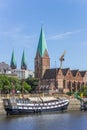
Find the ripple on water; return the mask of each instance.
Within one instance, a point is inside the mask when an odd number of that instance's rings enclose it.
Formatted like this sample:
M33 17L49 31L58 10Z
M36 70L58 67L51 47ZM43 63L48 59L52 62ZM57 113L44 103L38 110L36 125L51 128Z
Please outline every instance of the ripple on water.
M87 112L72 112L70 113L56 113L50 114L49 112L49 114L33 115L16 116L8 116L8 117L4 115L1 115L0 118L0 130L87 130Z

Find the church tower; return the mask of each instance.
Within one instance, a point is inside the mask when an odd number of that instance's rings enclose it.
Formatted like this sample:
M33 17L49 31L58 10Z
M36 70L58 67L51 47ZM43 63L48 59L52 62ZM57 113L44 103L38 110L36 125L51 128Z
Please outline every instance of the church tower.
M14 49L12 53L11 61L10 65L11 69L16 69L17 67L16 60L14 54Z
M46 41L43 29L42 27L41 30L39 40L36 54L35 61L35 77L41 79L43 76L47 68L48 70L50 67L50 60L47 49Z
M23 50L23 53L21 61L21 69L26 70L27 69L27 65L25 56L25 52Z

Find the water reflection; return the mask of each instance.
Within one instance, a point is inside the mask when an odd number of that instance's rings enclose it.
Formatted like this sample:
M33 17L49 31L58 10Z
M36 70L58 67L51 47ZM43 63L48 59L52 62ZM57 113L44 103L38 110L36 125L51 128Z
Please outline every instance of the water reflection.
M5 116L0 116L0 130L87 130L87 112L73 112L71 113L62 113L48 114L34 115L18 116L8 116L8 117L4 115Z

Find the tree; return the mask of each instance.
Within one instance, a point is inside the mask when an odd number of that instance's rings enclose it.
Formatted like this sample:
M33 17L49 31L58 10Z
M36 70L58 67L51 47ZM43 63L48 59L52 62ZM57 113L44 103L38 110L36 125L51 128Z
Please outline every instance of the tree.
M37 86L38 86L38 84L39 80L36 78L32 78L30 77L25 80L31 87L31 91L35 91Z
M14 77L9 77L5 75L0 75L0 91L3 93L7 93L20 91L21 93L25 93L23 92L27 93L31 91L35 91L36 88L38 84L38 79L34 78L28 78L25 80L19 80L18 78Z
M20 81L18 78L13 77L9 77L9 79L11 90L15 89L13 90L18 91L19 90L20 91L21 90L21 86Z
M13 91L11 90L16 90L14 91L20 90L21 86L20 84L20 80L14 77L9 77L5 75L0 75L0 87L1 93L9 93Z
M9 85L10 87L10 83L7 76L3 75L1 75L0 78L0 88L1 92L5 93L9 93L10 89Z
M29 83L25 82L23 84L25 94L26 93L30 92L31 88L31 86L27 84Z

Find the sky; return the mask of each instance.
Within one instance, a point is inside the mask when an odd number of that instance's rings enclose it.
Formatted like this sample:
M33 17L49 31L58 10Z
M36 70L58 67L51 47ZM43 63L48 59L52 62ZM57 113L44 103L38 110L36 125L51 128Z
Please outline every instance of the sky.
M25 50L25 54L28 67L28 69L33 70L34 70L34 59L35 57L38 44L41 27L43 24L43 29L45 34L50 61L50 67L52 68L56 67L60 67L60 63L59 59L63 52L66 51L65 57L65 61L63 63L63 68L77 69L82 70L87 70L87 0L0 0L0 62L5 62L10 65L11 57L14 48L14 52L17 63L17 68L20 68L21 64L21 61L23 50Z

